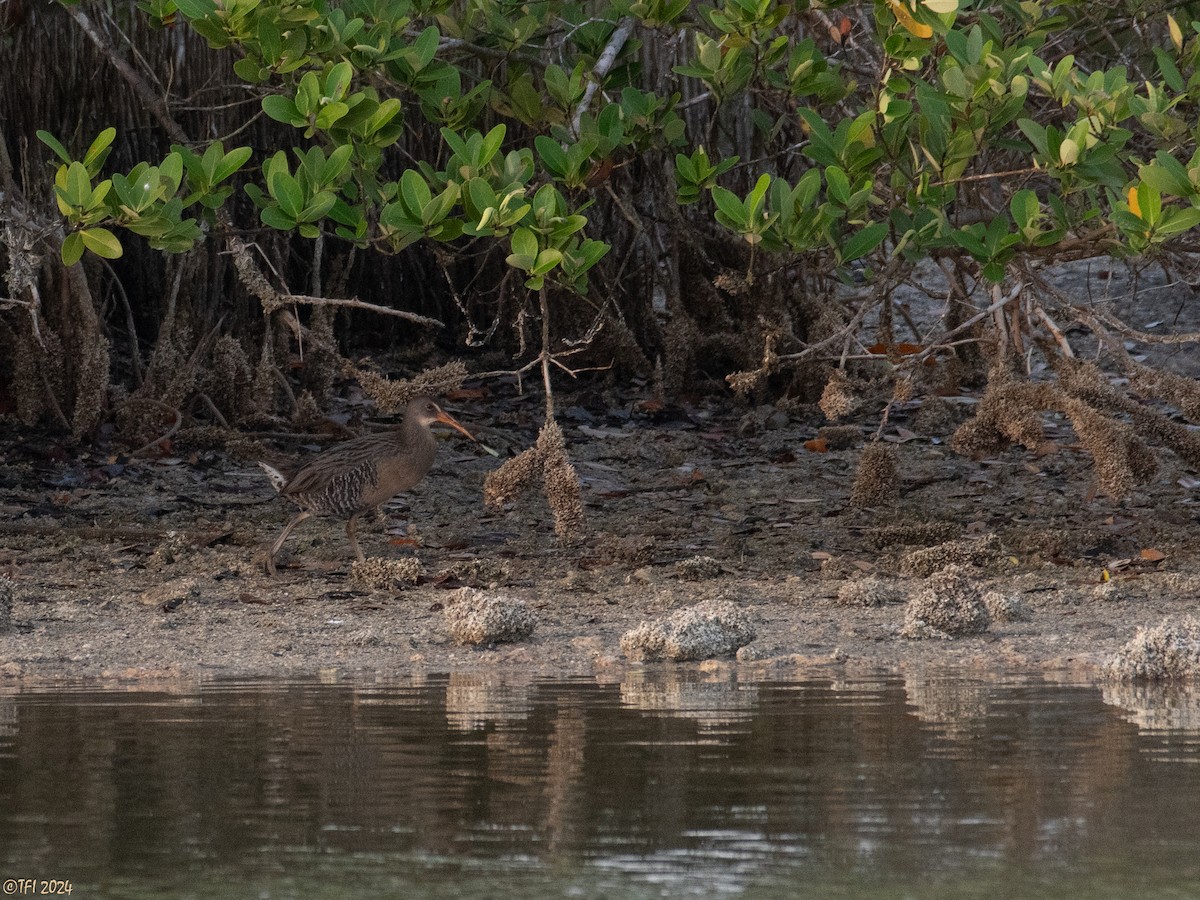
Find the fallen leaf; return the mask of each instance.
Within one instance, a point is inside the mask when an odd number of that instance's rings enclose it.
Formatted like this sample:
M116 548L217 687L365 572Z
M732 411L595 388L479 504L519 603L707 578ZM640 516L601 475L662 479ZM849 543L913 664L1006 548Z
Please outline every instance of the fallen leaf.
M1166 558L1166 554L1159 550L1151 548L1145 548L1140 551L1139 555L1142 560L1153 562L1159 562Z
M827 441L823 438L815 438L804 442L804 448L812 452L823 453L828 452L828 446Z
M904 443L916 439L919 435L907 429L897 426L894 434L887 434L883 436L883 440L892 443Z
M393 546L412 547L419 547L420 544L418 539L410 537L394 537L389 540L388 543Z
M811 554L811 558L815 560L826 560L834 558L831 553L824 551L813 551Z

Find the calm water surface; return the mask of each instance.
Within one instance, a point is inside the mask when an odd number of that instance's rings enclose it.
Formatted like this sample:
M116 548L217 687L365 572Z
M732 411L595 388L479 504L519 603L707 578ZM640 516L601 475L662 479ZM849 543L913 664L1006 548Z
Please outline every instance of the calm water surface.
M70 688L0 692L0 878L71 879L75 898L197 897L608 898L706 897L771 898L1198 898L1200 887L1200 688L1163 690L960 679L746 682L679 672L635 672L610 682L468 675L374 683L218 682L159 691Z

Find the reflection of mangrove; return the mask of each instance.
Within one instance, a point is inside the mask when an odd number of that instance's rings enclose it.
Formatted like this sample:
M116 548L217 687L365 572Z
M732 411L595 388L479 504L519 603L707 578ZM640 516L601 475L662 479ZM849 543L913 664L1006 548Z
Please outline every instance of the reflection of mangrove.
M744 683L694 672L640 670L618 683L528 681L508 676L466 675L368 685L209 686L186 698L163 694L9 695L0 704L1 853L32 870L83 868L98 856L110 870L153 865L152 857L180 864L217 859L254 870L267 850L416 854L424 858L516 854L551 860L702 847L700 835L735 835L746 845L864 865L894 853L899 866L917 854L934 867L952 867L973 852L1000 854L1012 860L1047 858L1114 837L1086 824L1120 819L1136 794L1148 791L1177 804L1193 802L1164 765L1130 775L1139 758L1137 731L1104 706L1095 690L1051 685L1026 687L895 679L853 689L824 682ZM1104 699L1142 710L1137 687L1112 687ZM1175 707L1196 710L1193 689Z
M0 755L4 752L9 744L17 735L17 704L15 696L0 694Z
M461 731L471 731L502 723L507 725L527 719L531 706L532 678L515 675L501 675L470 673L450 674L445 695L446 719L450 728Z
M1188 682L1169 683L1107 683L1103 689L1103 702L1123 710L1123 717L1141 730L1157 732L1168 731L1200 735L1200 684Z
M621 703L628 708L689 719L708 729L718 729L749 720L757 704L758 688L754 683L740 683L730 674L706 674L669 668L662 670L633 669L629 671L620 684Z
M968 736L984 727L990 712L992 699L997 693L997 685L970 678L929 677L923 674L910 674L905 676L905 689L908 702L919 719L948 737Z

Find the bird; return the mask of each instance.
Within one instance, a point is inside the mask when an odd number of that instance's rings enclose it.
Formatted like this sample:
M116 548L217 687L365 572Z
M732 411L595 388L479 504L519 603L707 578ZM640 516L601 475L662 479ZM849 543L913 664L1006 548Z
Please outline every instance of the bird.
M422 396L409 401L400 425L385 432L363 436L334 446L314 456L298 468L290 469L259 462L277 493L295 503L299 508L270 549L266 562L266 572L275 575L275 558L288 536L298 524L313 516L347 517L346 532L358 561L366 561L356 537L357 519L365 513L377 511L379 506L422 480L433 464L438 443L429 427L436 422L448 425L472 440L474 436L430 397Z

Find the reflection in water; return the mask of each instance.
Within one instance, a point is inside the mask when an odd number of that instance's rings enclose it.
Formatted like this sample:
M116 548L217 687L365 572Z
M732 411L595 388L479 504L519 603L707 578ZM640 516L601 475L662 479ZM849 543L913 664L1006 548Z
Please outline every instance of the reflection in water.
M719 730L749 720L757 703L758 689L755 683L739 683L728 674L682 671L674 667L663 670L636 669L627 673L620 684L621 705L631 709L689 719L706 729Z
M1123 717L1144 731L1170 731L1200 733L1200 685L1192 683L1175 683L1171 684L1120 684L1106 685L1103 690L1104 703L1121 708L1128 713Z
M968 737L974 735L986 725L996 691L995 686L973 676L950 679L933 677L922 674L905 676L905 690L908 702L917 717L948 737Z
M450 674L445 690L446 723L455 730L470 731L501 723L510 724L527 719L532 706L531 697L533 678L507 674L497 675L474 673Z
M931 897L1200 895L1200 803L1196 689L1106 688L917 677L835 682L746 682L728 674L635 668L616 683L470 674L374 682L171 684L154 691L12 690L0 696L0 877L71 878L80 897L563 897ZM1174 738L1164 754L1163 728Z

